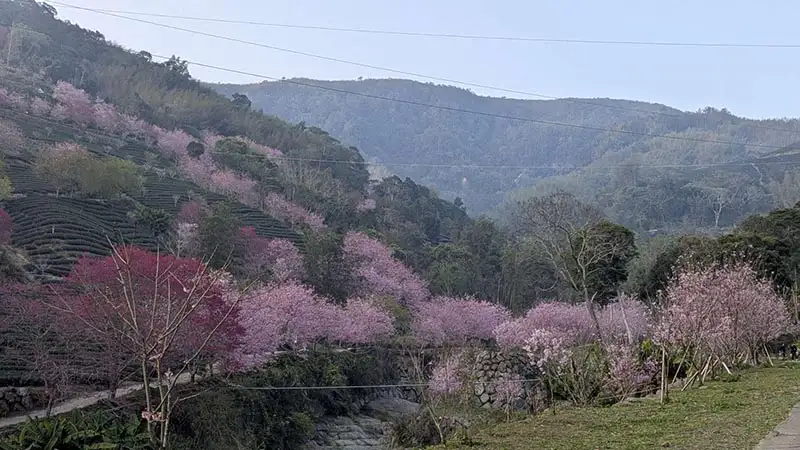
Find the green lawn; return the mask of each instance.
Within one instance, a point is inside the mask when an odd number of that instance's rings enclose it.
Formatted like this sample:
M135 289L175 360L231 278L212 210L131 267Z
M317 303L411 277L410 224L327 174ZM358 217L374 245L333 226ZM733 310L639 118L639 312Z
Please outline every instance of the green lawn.
M475 445L470 448L501 450L506 449L568 450L597 449L656 449L661 448L682 449L751 449L773 428L787 417L793 405L800 400L800 365L787 363L785 367L746 370L736 382L710 382L703 388L671 393L671 403L662 406L656 399L609 407L577 408L561 408L555 415L549 412L508 423L477 423L470 432ZM459 448L464 446L452 444L447 448Z

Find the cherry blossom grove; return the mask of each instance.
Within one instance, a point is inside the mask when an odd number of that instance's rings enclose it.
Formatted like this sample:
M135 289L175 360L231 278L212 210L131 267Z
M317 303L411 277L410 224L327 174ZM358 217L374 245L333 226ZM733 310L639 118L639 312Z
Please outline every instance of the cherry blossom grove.
M153 143L158 151L176 162L183 176L211 192L231 197L248 206L265 209L269 214L295 225L306 225L315 232L324 229L324 217L295 204L278 193L270 193L265 199L256 189L257 183L246 176L221 167L214 162L210 152L206 152L198 158L192 158L187 152L187 146L196 140L185 131L164 129L118 111L114 105L103 102L93 102L89 94L65 81L59 81L54 88L53 99L57 102L53 107L39 97L28 101L23 96L0 89L0 106L10 107L41 116L48 114L55 120L72 122L83 127L95 127L110 133L135 135L144 138ZM242 141L254 152L274 159L283 156L279 150L262 145L242 137ZM222 137L206 131L201 141L212 149Z

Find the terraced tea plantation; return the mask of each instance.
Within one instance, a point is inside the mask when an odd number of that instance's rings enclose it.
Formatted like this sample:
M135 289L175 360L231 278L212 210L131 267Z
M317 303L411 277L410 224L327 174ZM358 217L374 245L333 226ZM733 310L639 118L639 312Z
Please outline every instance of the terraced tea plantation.
M69 139L75 140L100 157L113 156L132 161L139 165L155 161L163 168L169 164L151 149L139 143L127 142L115 136L91 130L82 130L44 118L33 117L6 109L0 108L0 118L5 118L19 125L27 139L28 147L17 153L3 155L6 171L15 188L15 197L2 205L11 215L14 221L13 245L25 251L30 259L29 271L34 275L59 277L67 274L78 257L82 255L108 255L111 243L126 243L153 249L157 247L156 240L145 227L137 227L131 215L138 205L162 209L173 216L177 213L182 203L195 198L203 198L210 204L230 200L223 196L205 191L193 183L167 175L168 171L163 169L159 175L152 170L146 174L141 190L128 197L115 200L102 200L89 198L56 196L54 187L35 173L32 168L36 148ZM244 225L253 226L258 234L263 237L288 239L304 251L303 237L283 223L258 210L233 202L233 212Z

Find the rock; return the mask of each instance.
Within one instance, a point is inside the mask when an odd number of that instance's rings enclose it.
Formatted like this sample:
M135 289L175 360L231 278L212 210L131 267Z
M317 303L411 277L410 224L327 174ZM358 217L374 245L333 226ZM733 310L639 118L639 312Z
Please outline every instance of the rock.
M490 396L488 393L484 393L484 394L480 396L480 400L482 404L487 404L490 400Z

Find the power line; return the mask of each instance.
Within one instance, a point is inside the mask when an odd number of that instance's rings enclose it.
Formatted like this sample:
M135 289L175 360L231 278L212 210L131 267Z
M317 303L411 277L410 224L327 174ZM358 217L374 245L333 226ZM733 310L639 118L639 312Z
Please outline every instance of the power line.
M304 25L215 18L164 14L107 9L91 9L96 12L166 18L221 23L249 25L281 28L373 34L418 37L425 37L476 40L511 41L544 43L581 44L610 45L648 46L685 47L738 48L769 48L792 49L800 48L800 44L750 43L698 42L621 40L604 40L503 36L481 35L450 33L419 32L324 26ZM90 9L57 2L50 2L63 7L81 9Z
M106 10L76 6L58 2L52 2L56 5L83 10L109 16L175 30L258 47L313 58L377 70L408 76L473 87L552 100L559 100L571 103L590 105L603 108L637 112L669 117L681 117L679 114L640 108L636 108L605 104L586 100L563 98L533 92L511 89L479 83L467 82L448 78L426 75L421 73L401 70L312 53L265 44L187 28L124 16L125 12L113 13ZM797 134L800 130L793 130L754 124L750 127Z
M436 105L410 100L400 99L324 86L288 79L281 79L251 72L233 69L193 61L183 60L187 63L192 65L274 81L278 81L345 94L429 108L461 113L546 125L588 130L592 131L616 133L699 143L707 143L729 145L736 145L772 149L781 149L785 147L765 144L747 143L675 136L654 134L629 130L623 130L557 122L479 111L441 105ZM170 57L155 54L151 56L169 60Z
M779 165L793 165L800 164L800 160L796 161L768 161L692 164L616 164L583 166L569 165L498 165L464 164L402 163L357 161L294 157L286 156L269 156L268 159L310 163L344 164L370 166L442 168L469 169L508 169L531 170L609 170L625 168L670 169L698 169L732 167L749 167ZM104 135L109 138L120 139L119 136L100 130L94 130L82 128L58 121L50 117L25 113L28 115L69 129L81 132L89 132ZM785 148L785 146L765 146L776 150ZM257 154L239 155L240 156L261 157ZM152 56L163 59L169 59L168 57L157 55ZM214 151L215 154L227 154L224 152ZM19 82L13 81L14 83L23 84Z
M448 111L548 125L582 129L601 132L607 132L698 143L707 143L762 148L774 150L784 149L786 145L777 146L767 144L747 143L655 134L625 130L612 129L575 124L548 121L465 109L441 105L437 105L358 92L294 80L286 80L255 73L192 61L184 60L187 64L274 81L278 81L350 95ZM407 163L375 163L351 161L301 158L292 158L297 161L324 163L337 163L358 165L421 167L478 168L513 169L527 169L561 170L593 169L589 166L554 166L515 165L437 164ZM598 169L609 168L648 167L659 168L702 168L732 166L745 166L783 164L787 162L751 162L700 164L674 164L648 165L627 164L600 166L593 166ZM166 60L171 58L163 55L152 54L153 57ZM46 33L35 31L37 33L54 38ZM290 157L278 157L284 159L291 160ZM57 43L65 47L71 48L63 44Z

